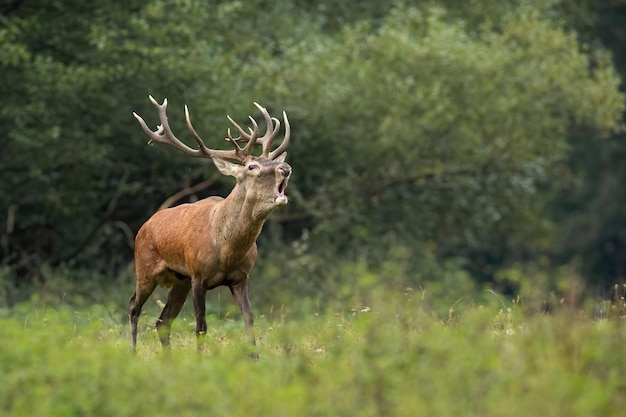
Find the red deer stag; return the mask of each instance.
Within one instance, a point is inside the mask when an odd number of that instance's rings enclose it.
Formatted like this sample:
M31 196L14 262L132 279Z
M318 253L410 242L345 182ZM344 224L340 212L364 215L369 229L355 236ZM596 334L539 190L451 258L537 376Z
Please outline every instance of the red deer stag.
M239 133L239 137L233 138L228 128L228 138L235 150L216 150L208 148L192 126L187 105L185 109L187 125L199 149L188 147L173 134L167 119L167 98L161 105L150 96L151 101L157 110L161 124L153 132L139 115L132 113L150 139L149 143L156 142L168 144L193 157L211 158L220 173L236 177L236 185L227 197L209 197L192 204L184 204L157 212L141 227L136 236L135 255L136 289L129 301L129 311L132 347L136 349L137 325L142 307L157 285L169 287L168 299L156 325L161 344L165 347L169 347L171 324L182 308L190 291L194 301L197 336L206 333L205 298L207 291L219 286L228 286L240 310L251 342L254 347L253 316L248 295L249 274L257 258L256 241L268 216L277 207L288 203L284 192L291 174L291 167L284 162L290 135L289 122L284 111L285 135L281 144L271 151L272 144L280 128L280 121L270 116L266 109L254 103L264 117L267 129L263 137L258 137L259 130L257 122L250 116L253 127L247 132L228 116L228 119ZM262 145L261 156L251 156L254 144ZM251 355L257 358L256 349Z

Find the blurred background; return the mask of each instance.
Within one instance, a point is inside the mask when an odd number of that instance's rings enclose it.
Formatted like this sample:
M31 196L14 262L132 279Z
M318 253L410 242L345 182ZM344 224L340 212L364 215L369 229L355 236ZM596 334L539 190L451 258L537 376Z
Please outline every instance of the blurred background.
M623 295L626 270L626 144L622 77L626 70L626 0L478 0L474 1L276 0L224 1L188 0L60 0L56 1L0 0L0 307L8 308L24 301L78 304L113 303L123 309L133 290L133 242L136 231L162 204L174 205L230 192L234 180L220 175L210 161L190 158L166 146L146 146L147 138L131 113L139 112L154 129L158 120L147 95L169 100L169 121L178 136L189 141L182 107L188 104L195 127L210 147L226 149L227 114L244 124L249 113L262 121L251 102L258 101L276 116L285 109L293 128L288 160L294 171L287 192L291 203L274 211L259 240L260 259L253 271L251 297L256 307L312 309L363 306L373 292L381 290L416 292L448 307L457 301L479 299L487 290L523 301L528 308L540 311L566 303L572 306Z

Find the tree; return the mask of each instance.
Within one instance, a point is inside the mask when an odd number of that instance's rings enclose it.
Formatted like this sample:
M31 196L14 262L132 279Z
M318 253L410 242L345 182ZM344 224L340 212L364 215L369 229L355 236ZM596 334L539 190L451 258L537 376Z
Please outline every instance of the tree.
M0 258L12 286L45 278L43 266L73 271L79 281L87 270L105 277L115 276L130 260L133 233L170 195L205 182L211 186L187 198L226 193L230 184L224 180L208 181L214 171L210 163L191 162L169 149L145 147L145 138L130 113L141 113L150 125L157 124L147 97L169 98L171 126L185 138L183 104L188 104L198 132L218 144L226 130L225 115L244 121L254 100L272 111L286 109L293 126L290 163L295 168L289 191L293 200L267 227L266 244L281 248L260 266L289 288L291 282L319 280L319 285L330 282L343 261L353 264L365 258L370 267L385 264L385 260L399 260L401 280L420 282L425 258L444 265L451 260L473 272L490 276L495 266L551 251L557 225L545 209L555 187L569 182L571 176L565 167L572 132L585 135L590 146L620 128L624 102L611 58L601 47L585 42L571 28L584 27L588 4L570 8L567 1L516 0L507 4L492 0L437 5L429 1L398 2L384 7L376 2L343 2L340 8L327 2L158 0L91 2L88 5L68 0L35 7L17 0L2 9L0 68L6 82L0 88L6 104L0 111L5 133L0 156ZM281 273L271 273L272 256L290 258L280 265ZM294 252L310 261L294 268Z
M607 294L608 287L624 282L626 278L626 259L623 252L626 247L626 212L623 207L626 196L626 183L624 135L621 131L601 141L594 140L593 135L586 131L573 131L570 136L571 150L568 156L566 168L571 172L572 179L559 188L553 202L553 215L561 220L555 239L554 257L560 262L571 262L576 264L587 280L598 292ZM626 2L619 0L596 2L597 18L592 21L585 37L591 43L605 45L612 53L616 67L622 79L626 73L626 55L624 51L624 25L626 18Z
M547 227L540 187L560 181L558 167L569 149L568 131L589 125L595 136L617 130L623 106L617 77L606 54L582 50L576 38L535 13L510 19L495 31L488 24L469 34L461 22L451 20L444 9L396 8L375 32L367 23L346 27L339 38L314 36L288 50L274 77L282 80L276 91L296 109L300 139L294 142L294 161L307 161L307 169L300 173L295 166L296 183L304 195L310 195L308 209L316 219L314 230L345 249L370 244L385 256L377 243L392 234L397 243L431 242L444 254L471 258L476 253L490 253L494 258L546 247Z

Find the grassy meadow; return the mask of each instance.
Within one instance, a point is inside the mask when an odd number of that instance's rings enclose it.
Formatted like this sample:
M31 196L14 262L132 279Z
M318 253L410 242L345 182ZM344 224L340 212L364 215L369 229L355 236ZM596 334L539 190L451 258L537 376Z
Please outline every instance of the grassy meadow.
M494 294L486 304L458 301L446 315L435 314L418 292L375 296L369 305L340 311L300 312L283 309L257 312L256 328L260 361L249 360L241 319L237 315L213 314L208 317L209 331L198 350L190 312L184 311L173 326L171 351L163 353L152 325L160 309L153 301L141 319L138 351L134 355L129 347L126 311L115 305L98 305L78 311L67 306L52 308L30 303L0 313L0 414L10 416L211 416L556 416L621 416L626 408L626 326L623 305L611 305L604 319L564 308L547 314L525 314L519 302L506 302Z

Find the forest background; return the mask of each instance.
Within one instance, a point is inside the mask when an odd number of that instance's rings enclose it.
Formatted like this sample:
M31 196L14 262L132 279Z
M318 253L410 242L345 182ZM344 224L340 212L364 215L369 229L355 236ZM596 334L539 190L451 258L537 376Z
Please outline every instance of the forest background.
M623 76L626 72L626 0L609 0L351 1L253 0L249 1L135 0L54 1L4 0L0 4L0 127L0 307L9 308L25 300L76 305L110 302L123 306L133 290L132 258L134 233L163 204L178 204L230 192L232 179L220 176L209 160L194 160L166 146L150 146L131 112L139 112L153 129L158 121L147 95L170 101L169 118L174 130L187 139L182 105L189 105L195 126L210 147L226 147L227 114L239 121L254 113L253 100L277 114L286 110L293 129L288 161L294 170L287 192L291 203L272 214L259 240L260 259L253 272L251 299L261 310L273 307L365 306L373 290L420 291L447 308L458 300L480 297L487 289L521 299L529 309L542 310L563 302L579 306L589 300L622 295L626 272L626 152ZM185 197L172 200L183 189Z

